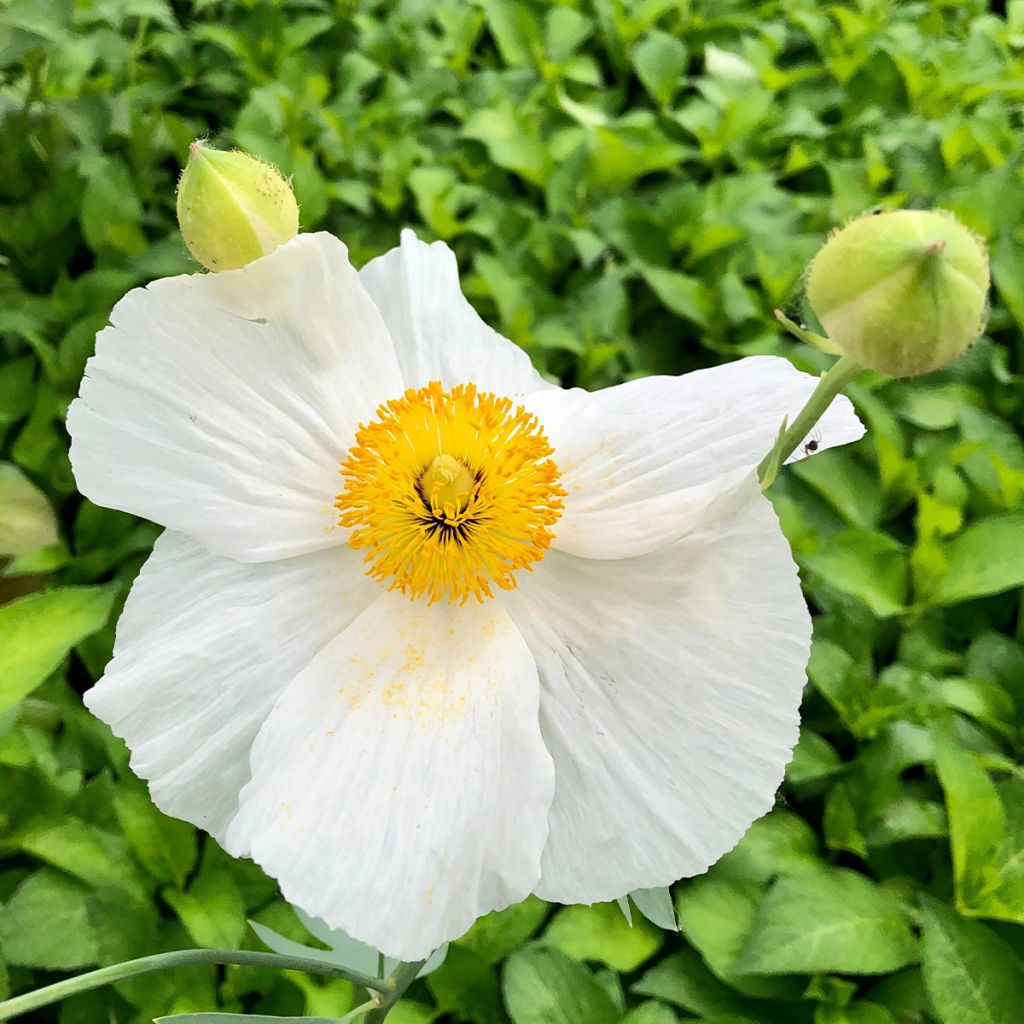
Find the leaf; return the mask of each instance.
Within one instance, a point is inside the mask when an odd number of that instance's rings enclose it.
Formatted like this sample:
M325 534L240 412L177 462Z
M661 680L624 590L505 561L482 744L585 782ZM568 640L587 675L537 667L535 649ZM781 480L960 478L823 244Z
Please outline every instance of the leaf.
M118 158L108 158L98 162L91 172L82 199L80 219L84 236L94 252L101 253L110 249L129 255L135 255L146 249L146 240L141 229L143 214L133 179L126 165Z
M948 737L938 734L935 738L936 769L946 798L958 910L964 913L1024 923L1024 779L1008 779L997 788L974 754L962 748Z
M686 948L666 958L647 971L630 989L633 993L662 1000L699 1015L753 1013L761 1004L729 988L712 973L694 950Z
M18 844L22 850L96 887L106 887L123 890L127 895L142 899L146 895L143 880L129 853L128 845L122 836L103 830L76 817L68 816L59 821L42 820L19 837Z
M245 908L239 889L228 868L228 857L211 840L207 840L200 869L186 891L175 889L164 890L163 896L185 926L192 938L198 945L210 948L237 948L245 931Z
M778 875L794 872L817 862L818 842L814 832L806 822L789 811L778 809L753 822L737 846L719 860L715 867L716 877L731 879L738 883L765 884Z
M630 1011L622 1020L621 1024L678 1024L678 1018L671 1008L662 1003L651 1001L641 1004Z
M477 953L488 963L496 963L532 937L548 914L549 906L534 896L500 911L494 911L478 919L468 933L458 940L458 944Z
M917 948L906 913L892 894L858 873L844 869L820 867L781 878L769 891L760 907L750 933L736 963L736 970L761 974L824 973L882 974L897 969L917 959Z
M55 970L73 970L97 963L97 940L87 912L88 888L56 870L43 868L33 874L20 885L0 911L0 948L7 964Z
M668 105L682 85L688 58L686 46L676 37L665 32L655 30L651 32L634 48L632 58L638 77L650 96L661 106Z
M57 543L59 538L55 516L46 495L27 479L17 467L8 463L0 463L0 555L21 555Z
M980 520L968 527L944 549L948 565L945 575L929 598L931 603L947 606L1024 585L1024 513L1009 513Z
M935 1014L941 1024L1019 1024L1024 997L1024 963L1016 953L992 931L979 923L965 920L943 903L924 895L921 900L922 936L922 968L925 985Z
M643 278L667 308L678 315L695 323L700 326L707 326L711 312L712 300L710 290L700 279L683 273L643 263L640 268Z
M23 597L0 607L0 712L13 706L39 686L55 671L74 645L101 629L107 623L115 593L110 587L91 586L57 588Z
M663 934L639 916L631 926L614 903L602 903L589 906L580 905L565 907L557 912L543 935L544 943L565 953L574 959L600 961L615 970L624 972L634 970L651 957L662 946Z
M290 1021L294 1024L341 1024L338 1018L310 1017L288 1017L212 1012L207 1013L192 1013L158 1017L154 1019L154 1024L230 1024L230 1022L246 1022L246 1024L285 1024Z
M512 955L506 963L503 978L503 992L506 1006L513 1024L619 1024L620 1014L611 999L585 967L558 951L538 944L530 944Z
M113 807L122 831L142 864L153 877L165 883L182 886L195 863L197 852L196 830L190 824L164 815L154 806L144 785L130 777L120 780L114 789Z
M486 146L491 158L497 165L517 174L533 184L542 185L546 182L552 168L550 155L536 134L535 128L517 111L507 105L492 109L478 111L467 119L463 126L462 133L466 138L475 139Z
M762 997L778 997L785 994L784 985L777 980L747 975L736 966L737 957L743 947L755 919L762 896L762 887L751 879L723 877L715 866L712 871L681 885L676 896L677 913L681 931L702 956L715 975L746 995Z
M834 535L819 552L802 557L804 564L828 585L860 600L877 616L886 617L898 614L905 609L908 590L908 567L905 548L889 535L878 531L848 530Z

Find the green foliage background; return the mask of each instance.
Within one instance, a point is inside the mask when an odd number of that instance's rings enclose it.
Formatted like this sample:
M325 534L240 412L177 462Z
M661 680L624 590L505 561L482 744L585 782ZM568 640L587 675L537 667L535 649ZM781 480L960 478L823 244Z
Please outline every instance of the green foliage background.
M947 206L990 241L995 291L988 335L950 369L909 384L866 378L851 392L870 429L864 441L787 470L771 492L817 615L801 739L775 810L708 874L675 887L681 933L662 932L636 915L631 930L615 906L557 909L532 900L481 922L395 1012L396 1024L443 1020L487 1024L665 1024L697 1018L718 1024L1017 1024L1024 1019L1024 548L1022 128L1024 3L996 16L977 0L889 3L878 0L573 0L547 5L501 0L290 0L286 3L161 0L6 0L0 4L0 553L0 996L133 955L194 944L261 948L246 919L312 942L269 879L152 807L120 744L82 709L80 695L109 659L117 611L157 532L151 525L93 506L75 494L63 421L99 327L124 291L155 277L193 270L174 228L174 183L189 140L202 135L264 155L293 176L305 228L327 228L348 241L358 264L393 244L406 223L455 247L472 302L552 376L593 389L639 374L678 372L756 352L783 352L808 369L822 360L780 335L770 315L776 305L802 319L801 270L829 229L870 206ZM248 969L195 968L123 983L35 1014L33 1021L137 1022L194 1009L339 1016L355 997L349 984Z

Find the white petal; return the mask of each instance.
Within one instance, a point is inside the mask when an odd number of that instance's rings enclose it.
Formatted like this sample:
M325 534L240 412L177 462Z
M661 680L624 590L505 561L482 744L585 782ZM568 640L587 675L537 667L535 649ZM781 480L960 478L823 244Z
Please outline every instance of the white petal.
M447 387L460 383L474 382L480 390L516 397L552 387L539 375L522 349L493 330L482 320L461 292L455 255L445 243L439 241L428 245L417 238L411 230L404 230L400 245L370 262L360 270L360 280L378 306L393 337L406 387L418 388L435 379Z
M401 394L402 384L388 331L349 263L344 245L328 234L302 235L242 270L165 279L129 293L111 313L112 325L98 335L96 355L88 363L80 394L68 415L73 467L80 490L98 504L129 511L196 537L209 551L251 561L285 557L329 546L344 539L332 502L340 488L339 464L352 444L357 423L371 417L378 403Z
M648 377L592 393L578 389L541 393L528 400L556 451L554 457L569 493L564 514L555 527L555 548L590 558L615 559L645 554L676 538L715 496L756 465L772 446L784 417L793 417L803 406L818 382L779 357L758 356L677 377ZM864 431L847 398L839 396L814 430L820 450L855 441Z
M553 769L539 732L537 670L522 637L497 601L463 607L411 601L396 592L385 592L291 684L274 708L253 749L253 778L243 791L240 811L227 836L229 852L251 857L280 882L285 898L310 914L399 960L416 960L468 929L478 916L524 898L537 882L553 785Z
M220 838L237 807L239 792L249 777L249 750L275 699L313 656L379 594L379 584L367 579L359 554L346 547L266 564L247 564L212 556L186 535L164 532L136 580L118 625L114 656L100 682L84 696L87 706L129 744L133 771L149 781L154 802L167 813L193 822Z
M795 566L772 509L750 475L741 484L720 496L688 536L656 554L619 562L585 560L553 551L515 591L501 597L537 658L540 673L542 733L555 762L556 786L538 896L565 903L611 900L627 891L657 887L702 871L735 845L752 821L770 809L797 736L798 715L809 649L810 625Z

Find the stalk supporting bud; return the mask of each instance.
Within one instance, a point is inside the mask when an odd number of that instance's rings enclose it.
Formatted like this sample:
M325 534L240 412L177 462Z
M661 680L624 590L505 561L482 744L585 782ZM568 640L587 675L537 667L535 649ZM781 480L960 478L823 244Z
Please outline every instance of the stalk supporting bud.
M945 366L964 352L982 334L987 308L989 270L985 245L947 211L905 211L866 214L833 234L810 265L806 282L808 302L838 348L863 366L894 377L917 376Z
M189 157L178 186L177 211L179 225L186 245L192 256L208 270L219 271L239 268L269 253L298 233L298 207L288 182L269 164L239 151L217 151L196 140L190 146Z

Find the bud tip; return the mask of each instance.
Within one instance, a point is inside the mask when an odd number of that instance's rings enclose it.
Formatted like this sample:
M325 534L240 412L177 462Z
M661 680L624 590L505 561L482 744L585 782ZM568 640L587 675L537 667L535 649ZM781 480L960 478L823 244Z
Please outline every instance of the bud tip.
M271 165L243 152L215 150L198 139L189 144L189 155L179 183L177 205L179 225L186 245L193 257L207 269L217 271L239 268L269 253L298 234L298 207L289 184Z

